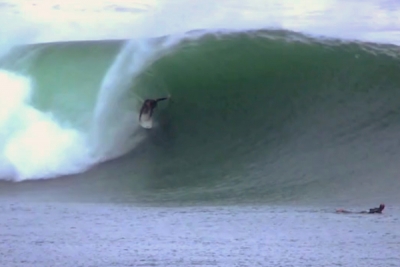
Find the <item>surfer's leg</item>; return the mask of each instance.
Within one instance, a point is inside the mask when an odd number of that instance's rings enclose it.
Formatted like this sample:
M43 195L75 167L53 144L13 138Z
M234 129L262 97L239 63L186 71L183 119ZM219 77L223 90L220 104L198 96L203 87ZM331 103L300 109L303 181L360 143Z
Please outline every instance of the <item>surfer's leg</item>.
M140 112L139 116L139 120L141 120L142 115L146 113L148 113L148 108L146 104L144 104L141 109Z
M337 209L336 212L339 213L355 213L353 212L348 210L342 209Z

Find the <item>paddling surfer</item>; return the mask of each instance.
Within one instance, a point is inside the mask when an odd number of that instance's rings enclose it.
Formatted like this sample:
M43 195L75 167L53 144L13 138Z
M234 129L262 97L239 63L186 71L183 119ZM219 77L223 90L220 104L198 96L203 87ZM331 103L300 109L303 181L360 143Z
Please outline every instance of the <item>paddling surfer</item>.
M165 97L156 99L146 99L143 104L140 110L139 121L140 121L143 114L148 114L150 118L151 117L152 117L153 112L156 107L157 107L157 103L160 101L166 100L170 98L170 96L167 96L169 97Z
M369 214L381 214L385 207L385 204L380 204L379 207L375 208L368 209L370 210L368 211L354 212L342 209L335 210L337 211L335 212L342 213L352 213Z
M379 207L375 208L368 209L370 210L368 211L363 211L359 213L366 213L373 214L377 213L381 214L385 207L385 205L384 204L380 204Z

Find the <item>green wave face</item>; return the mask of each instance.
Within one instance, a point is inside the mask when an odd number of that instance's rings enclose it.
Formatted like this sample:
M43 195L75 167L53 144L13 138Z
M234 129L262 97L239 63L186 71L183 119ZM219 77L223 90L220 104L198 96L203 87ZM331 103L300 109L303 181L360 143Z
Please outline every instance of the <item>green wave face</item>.
M59 43L21 47L2 59L1 68L31 77L33 84L30 105L40 112L51 112L55 123L70 126L83 138L82 149L89 150L87 164L77 171L89 176L92 171L84 172L95 164L114 158L120 159L100 166L104 173L111 174L130 192L139 192L163 198L185 200L243 199L283 199L321 197L347 192L362 182L360 193L375 188L377 194L392 187L396 183L390 173L396 172L399 99L400 69L395 48L387 46L312 39L289 32L254 31L246 32L210 34L195 32L183 39L171 36L148 40ZM161 97L172 94L172 100L160 103L154 116L156 127L145 131L137 124L137 115L142 99ZM379 174L384 183L374 184L375 174ZM54 171L49 177L55 177L69 172ZM29 173L22 179L34 179L35 175Z

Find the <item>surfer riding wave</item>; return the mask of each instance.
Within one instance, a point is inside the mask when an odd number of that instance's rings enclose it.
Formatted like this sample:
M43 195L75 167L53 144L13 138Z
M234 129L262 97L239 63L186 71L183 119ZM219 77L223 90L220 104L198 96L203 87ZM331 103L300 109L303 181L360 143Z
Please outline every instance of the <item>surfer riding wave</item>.
M154 110L157 106L157 103L164 100L170 99L170 96L165 97L156 99L146 99L143 104L140 110L139 119L139 121L141 121L142 115L148 115L148 118L151 118L153 114Z

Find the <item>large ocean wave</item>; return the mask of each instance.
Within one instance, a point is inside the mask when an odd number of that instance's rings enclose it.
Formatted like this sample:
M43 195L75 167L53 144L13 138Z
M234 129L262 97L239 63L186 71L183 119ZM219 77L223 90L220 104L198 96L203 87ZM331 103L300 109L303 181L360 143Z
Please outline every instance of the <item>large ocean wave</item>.
M3 180L22 181L56 177L88 172L92 169L106 168L122 180L134 177L145 177L147 189L169 189L173 196L184 195L191 199L205 197L230 198L244 195L258 197L291 197L303 194L353 194L356 187L361 185L360 194L373 192L380 194L399 185L394 175L398 170L399 78L398 50L396 46L358 41L322 38L284 30L254 30L238 29L200 30L154 38L150 37L135 38L130 40L61 42L17 46L4 52L0 62L1 98L0 119L1 140L0 175ZM160 97L172 94L172 100L161 104L155 112L155 128L146 131L137 124L138 111L143 99ZM104 162L121 158L117 168Z

